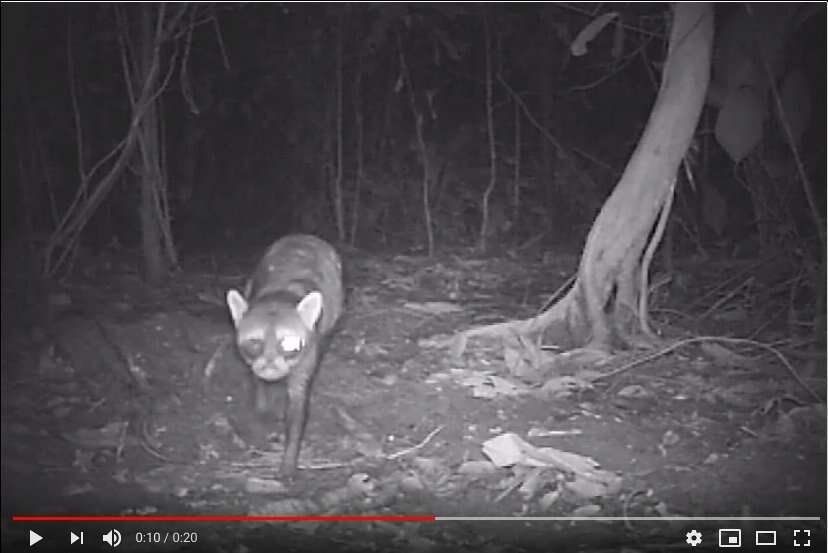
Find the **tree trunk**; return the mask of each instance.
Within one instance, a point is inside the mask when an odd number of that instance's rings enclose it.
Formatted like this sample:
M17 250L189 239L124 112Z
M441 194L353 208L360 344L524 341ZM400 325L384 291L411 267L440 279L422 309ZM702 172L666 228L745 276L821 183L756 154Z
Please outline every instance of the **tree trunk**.
M157 99L152 99L147 107L139 127L142 162L139 180L141 189L140 217L145 280L151 285L157 285L164 279L166 269L163 254L161 225L157 197L162 184L160 160L159 129L159 115ZM158 85L158 73L155 59L156 41L153 30L153 13L154 7L150 4L144 4L140 8L138 38L140 45L141 56L140 69L134 81L136 90L141 90L144 86L154 91Z
M554 196L556 188L555 174L558 156L555 147L545 134L539 128L537 134L539 142L540 166L540 180L543 184L542 198L544 211L550 215L547 219L548 225L556 227L547 230L560 231L558 200ZM544 129L554 129L553 110L555 104L554 89L555 83L548 60L540 58L537 70L540 76L540 121ZM554 33L548 33L543 36L545 42L542 47L549 52L556 48ZM552 8L551 4L547 9Z
M523 330L530 332L545 329L550 323L563 319L572 339L599 349L628 345L636 332L638 296L647 292L639 287L643 253L658 217L667 202L678 169L692 138L701 113L709 79L713 34L713 11L710 3L679 3L674 5L673 27L660 90L644 133L617 186L604 205L589 234L574 286L562 301L528 323Z

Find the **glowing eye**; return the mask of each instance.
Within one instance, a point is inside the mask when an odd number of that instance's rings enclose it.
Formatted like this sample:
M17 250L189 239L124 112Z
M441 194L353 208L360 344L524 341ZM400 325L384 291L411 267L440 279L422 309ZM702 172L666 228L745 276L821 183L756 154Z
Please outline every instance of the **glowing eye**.
M264 342L260 339L251 339L245 341L240 344L239 348L245 358L252 359L259 357L263 353L264 347Z
M304 340L300 336L296 335L287 335L282 338L281 343L281 347L284 352L289 353L293 353L298 352L302 349L304 344Z

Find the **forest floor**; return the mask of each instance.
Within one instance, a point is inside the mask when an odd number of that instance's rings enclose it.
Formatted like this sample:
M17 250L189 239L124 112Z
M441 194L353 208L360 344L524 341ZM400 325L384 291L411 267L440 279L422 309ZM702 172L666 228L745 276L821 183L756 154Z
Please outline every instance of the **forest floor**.
M742 529L745 543L752 544L754 530L778 529L780 550L789 550L794 530L811 529L816 550L825 529L826 483L825 349L807 340L814 332L789 324L798 308L780 286L786 276L760 260L678 260L673 278L652 295L652 324L664 341L656 350L568 354L555 343L475 339L458 358L443 344L463 328L534 315L578 267L576 253L477 256L458 251L437 256L378 254L343 249L348 292L346 311L314 385L298 475L289 482L278 478L281 443L254 443L245 436L250 414L249 376L231 344L232 326L223 301L225 289L241 285L260 252L185 257L183 270L160 289L147 288L132 268L135 260L114 258L87 266L48 300L61 311L46 327L23 317L25 304L4 262L2 362L2 550L15 550L30 528L48 538L38 548L64 550L68 533L45 524L11 522L11 515L429 515L459 517L584 517L574 520L368 522L108 523L123 532L125 551L271 551L337 550L356 551L644 551L686 548L685 533L692 528L703 532L702 551L716 543L716 528ZM151 548L135 542L140 529L196 531L199 544ZM821 521L687 521L670 517L801 516L821 516ZM749 337L775 348L710 340L681 341L700 336Z

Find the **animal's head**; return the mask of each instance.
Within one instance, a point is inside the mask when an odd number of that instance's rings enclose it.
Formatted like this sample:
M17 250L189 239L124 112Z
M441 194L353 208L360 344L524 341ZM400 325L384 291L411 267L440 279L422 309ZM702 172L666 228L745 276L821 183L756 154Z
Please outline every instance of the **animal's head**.
M311 347L316 346L313 342L316 338L315 329L322 312L322 296L317 290L307 294L294 306L279 304L255 304L251 307L241 294L234 289L227 292L227 304L236 329L236 343L241 356L257 377L269 381L277 381L287 376L293 367L303 359L303 354Z

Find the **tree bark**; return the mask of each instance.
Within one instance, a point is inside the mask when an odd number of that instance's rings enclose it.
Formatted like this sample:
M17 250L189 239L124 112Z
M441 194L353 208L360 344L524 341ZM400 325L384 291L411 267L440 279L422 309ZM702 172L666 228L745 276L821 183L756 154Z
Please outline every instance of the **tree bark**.
M162 249L162 237L160 215L156 199L162 184L160 160L159 131L159 114L157 100L152 98L139 125L141 162L141 173L139 177L141 192L140 216L145 279L151 285L159 285L164 278L166 271ZM158 72L156 56L157 43L153 27L153 5L142 5L138 17L138 37L141 59L137 65L138 69L134 82L137 91L145 87L154 91L158 85ZM155 17L162 17L161 13L157 13Z
M638 295L648 292L637 287L641 257L657 218L668 197L679 166L691 141L701 113L709 80L713 35L713 10L709 3L679 3L674 6L674 17L667 59L658 96L644 133L617 186L603 207L590 232L579 269L579 275L573 290L576 300L571 303L567 319L571 330L595 347L606 349L614 345L626 344L635 330Z
M701 113L709 80L713 37L713 9L709 3L679 3L674 5L674 16L667 58L658 95L645 131L618 184L602 208L588 236L575 284L564 298L537 317L517 324L517 330L529 333L545 330L552 323L563 322L573 342L604 350L631 344L639 323L636 309L641 295L648 292L639 288L642 255L661 211L667 202L679 166L691 141ZM485 334L478 330L473 335Z

